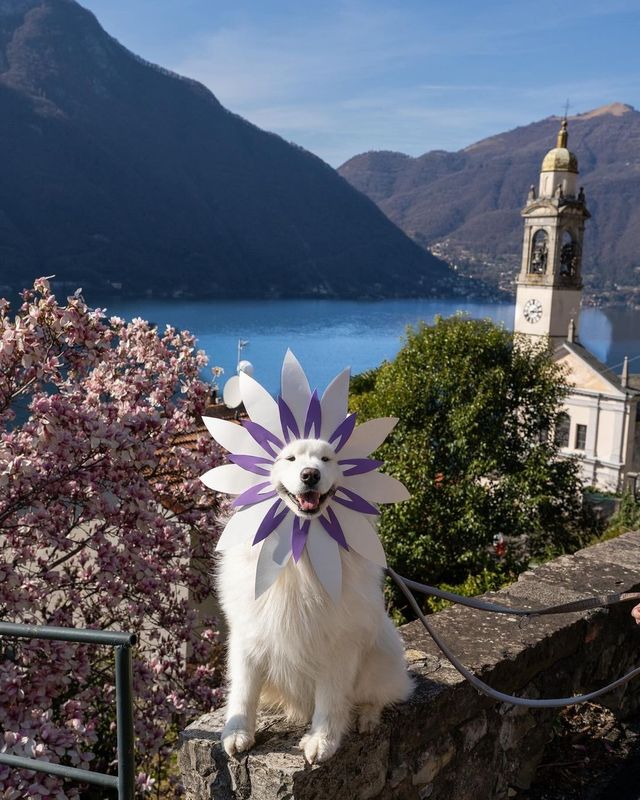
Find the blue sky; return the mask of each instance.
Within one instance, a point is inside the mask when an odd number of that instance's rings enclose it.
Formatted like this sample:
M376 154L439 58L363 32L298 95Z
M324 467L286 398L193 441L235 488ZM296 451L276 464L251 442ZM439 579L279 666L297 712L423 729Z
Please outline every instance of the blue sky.
M323 0L319 2L278 0L80 0L122 44L148 60L203 82L229 110L310 150L335 166L365 150L394 150L416 155L434 149L457 150L490 135L561 112L567 97L571 115L619 100L640 109L640 58L636 32L640 29L639 0L564 0L509 0Z

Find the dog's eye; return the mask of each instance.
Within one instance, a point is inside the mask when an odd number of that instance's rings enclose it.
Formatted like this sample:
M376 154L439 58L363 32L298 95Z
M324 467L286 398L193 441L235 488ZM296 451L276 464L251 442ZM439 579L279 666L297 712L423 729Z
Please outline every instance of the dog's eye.
M287 457L286 460L291 462L295 461L295 456L292 455L292 456Z
M324 462L326 462L330 461L330 458L326 456L324 456L320 459Z

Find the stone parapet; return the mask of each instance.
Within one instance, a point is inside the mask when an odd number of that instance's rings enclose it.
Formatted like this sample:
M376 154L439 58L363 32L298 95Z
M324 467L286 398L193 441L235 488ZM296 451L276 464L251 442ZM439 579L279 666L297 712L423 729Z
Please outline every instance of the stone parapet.
M418 622L401 628L407 647L407 659L416 679L416 690L408 702L385 712L381 726L369 735L348 735L338 753L324 764L309 767L297 745L305 729L294 729L276 716L260 715L255 747L240 760L228 759L219 742L223 711L206 714L183 731L178 759L188 800L337 800L348 798L356 800L471 800L508 798L511 789L529 786L557 713L554 709L527 709L498 703L476 692L450 665ZM467 666L496 689L529 697L555 697L587 692L613 680L640 663L640 629L633 623L627 604L613 609L559 615L527 621L456 607L438 613L430 619ZM515 585L483 596L508 606L533 607L571 601L590 595L637 590L640 586L640 533L630 533L550 562L521 575ZM624 717L640 708L640 678L599 700Z

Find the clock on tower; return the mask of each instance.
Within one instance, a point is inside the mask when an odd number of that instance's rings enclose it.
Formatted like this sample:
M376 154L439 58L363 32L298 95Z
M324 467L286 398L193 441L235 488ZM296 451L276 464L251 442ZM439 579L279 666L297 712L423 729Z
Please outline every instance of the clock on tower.
M523 314L527 322L534 324L541 320L543 313L543 306L541 302L534 298L530 298L525 304L523 310Z

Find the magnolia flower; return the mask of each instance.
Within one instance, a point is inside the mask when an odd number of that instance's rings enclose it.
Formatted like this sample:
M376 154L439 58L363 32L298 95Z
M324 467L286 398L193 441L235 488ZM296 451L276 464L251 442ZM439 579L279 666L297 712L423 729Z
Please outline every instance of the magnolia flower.
M304 372L292 352L287 350L282 369L280 396L276 400L256 381L244 372L239 375L241 397L249 418L241 425L209 417L203 418L210 433L229 453L230 464L214 468L200 478L212 490L235 495L232 506L235 510L219 539L216 549L220 550L248 543L259 548L255 581L256 598L270 587L292 557L297 564L305 551L318 578L331 597L337 601L341 591L341 551L353 550L382 567L386 566L385 554L377 533L378 504L408 500L409 493L399 481L378 471L383 462L368 458L384 441L397 422L395 418L376 418L356 427L356 413L348 414L349 369L345 369L330 382L322 397L311 390ZM328 443L332 449L341 474L321 513L311 518L296 515L282 500L270 479L271 470L282 449L296 439L318 439Z

